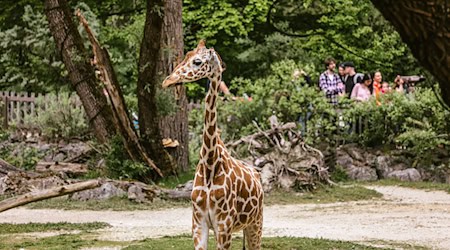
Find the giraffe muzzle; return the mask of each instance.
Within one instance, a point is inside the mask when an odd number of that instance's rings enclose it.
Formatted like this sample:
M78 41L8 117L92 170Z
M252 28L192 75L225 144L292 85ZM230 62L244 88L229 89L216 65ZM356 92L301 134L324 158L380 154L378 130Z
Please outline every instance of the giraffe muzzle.
M163 81L162 86L162 88L166 88L182 84L181 79L178 77L169 76Z

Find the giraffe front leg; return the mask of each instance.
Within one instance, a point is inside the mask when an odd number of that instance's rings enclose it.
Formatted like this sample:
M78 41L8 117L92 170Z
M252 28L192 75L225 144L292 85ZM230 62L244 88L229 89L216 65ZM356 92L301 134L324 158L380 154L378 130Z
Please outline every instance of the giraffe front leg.
M208 241L209 233L209 228L206 222L206 218L199 213L194 211L193 214L193 219L192 232L194 244L194 249L197 250L207 250Z

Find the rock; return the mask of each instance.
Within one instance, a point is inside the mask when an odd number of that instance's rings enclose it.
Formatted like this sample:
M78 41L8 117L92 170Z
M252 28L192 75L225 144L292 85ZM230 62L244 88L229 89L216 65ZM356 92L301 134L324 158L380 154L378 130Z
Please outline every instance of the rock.
M407 169L401 170L397 170L390 173L387 177L390 178L398 179L402 181L414 181L412 182L420 181L422 180L421 176L418 170L413 168L409 168Z
M365 162L365 158L362 153L361 150L362 149L356 148L349 148L347 151L351 157L355 160L362 162Z
M107 182L108 183L104 183L101 187L76 193L71 196L70 199L75 200L83 201L90 200L102 200L110 198L115 197L125 196L126 192L123 190L115 186L113 183Z
M66 155L63 153L58 153L56 156L55 155L51 161L58 162L63 162L64 160L65 158L66 160Z
M352 166L348 168L345 168L345 170L347 173L347 174L351 179L361 181L373 181L378 179L378 177L375 169L368 167L360 167Z
M180 191L187 191L191 192L193 188L193 180L189 180L189 181L183 184L181 184L177 185L176 189Z
M51 148L50 144L40 144L42 145L39 145L35 148L37 149L39 153L43 153L51 150Z
M152 202L153 200L156 196L158 191L157 188L150 186L147 185L142 183L137 182L135 183L130 183L131 185L129 186L127 191L128 199L139 203L145 203ZM188 197L190 197L190 191L184 191L187 192Z
M5 195L7 193L8 187L7 182L6 184L7 176L4 176L0 178L0 195Z
M347 168L351 167L353 164L353 160L349 155L345 154L338 154L336 161L338 162L336 163L345 169L346 168Z
M391 166L391 162L389 157L387 156L382 155L377 157L376 158L375 165L377 169L383 178L387 178L388 174L392 172L393 170L393 168Z

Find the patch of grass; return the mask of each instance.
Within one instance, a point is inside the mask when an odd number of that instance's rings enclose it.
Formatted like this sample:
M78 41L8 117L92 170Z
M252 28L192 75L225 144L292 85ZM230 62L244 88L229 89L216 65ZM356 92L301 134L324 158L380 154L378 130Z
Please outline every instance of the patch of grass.
M342 166L338 165L337 165L334 170L334 171L331 172L330 179L335 182L339 183L340 182L345 182L349 180L349 177L347 173Z
M122 211L137 210L158 210L177 207L186 207L190 206L190 201L184 200L179 201L156 199L151 203L138 203L131 201L124 197L115 197L105 200L76 201L75 201L64 198L55 198L41 201L33 203L27 205L28 208L37 209L51 209L74 210L92 210L96 211L103 210Z
M95 230L111 226L107 223L100 222L86 223L71 223L63 222L61 223L34 223L20 224L0 223L0 235L5 234L25 233L36 232L62 231L74 231L72 230L88 231Z
M108 227L111 225L101 222L94 222L92 223L39 223L17 224L8 224L4 223L0 224L0 249L52 249L79 249L84 247L124 246L126 243L119 242L99 241L92 238L92 231ZM47 237L43 237L37 236L43 232L49 232L62 233L58 235ZM39 233L36 235L19 235L24 233ZM70 233L70 231L79 231L76 233Z
M190 170L190 171L182 173L181 173L177 176L170 176L163 179L157 184L162 187L171 189L176 187L177 185L186 183L187 182L194 179L194 174L195 176L194 170Z
M327 203L342 202L374 199L383 197L381 196L383 195L373 190L367 189L360 185L353 185L348 187L344 186L322 186L315 190L311 192L299 193L291 192L287 192L283 190L275 190L268 194L265 194L265 205L273 205L277 204L281 205L292 204L317 203Z
M366 185L378 185L393 186L397 186L411 188L426 190L432 191L435 190L444 191L450 194L450 184L443 183L423 182L408 182L392 179L384 179L374 182L365 182ZM359 184L363 184L360 181Z
M8 249L15 250L19 249L36 250L61 250L59 249L72 250L79 249L89 247L91 248L96 247L108 247L125 246L128 244L123 242L105 241L101 241L93 239L88 239L89 235L77 234L63 234L55 236L40 238L32 238L28 237L14 238L10 237L6 238L0 237L0 249Z
M265 205L273 205L278 204L282 205L289 204L322 203L328 203L352 201L367 200L383 197L379 192L365 188L360 185L352 185L350 186L322 186L311 192L287 192L283 190L275 190L269 193L265 194ZM154 202L146 204L133 202L124 197L123 198L117 197L105 200L97 201L93 200L89 201L73 201L63 197L58 197L51 199L32 203L27 205L28 208L37 209L51 209L74 210L93 210L97 211L102 210L122 211L139 210L160 210L169 208L190 207L190 200L182 200L178 201L172 200L155 199Z
M396 249L400 249L419 250L431 250L431 248L426 247L417 245L413 245L408 243L398 242L393 241L377 240L371 240L373 241L364 242L365 245L368 245L376 247L388 247Z
M262 249L279 250L283 250L288 249L292 250L301 249L310 249L319 250L323 249L330 250L328 249L338 250L359 249L363 250L380 249L390 249L388 248L379 248L367 246L350 242L328 240L324 239L299 238L287 237L268 237L262 239ZM123 249L130 250L146 250L172 249L177 250L192 249L193 245L191 237L187 235L180 235L182 236L170 237L166 237L155 239L147 239L133 244ZM232 248L233 250L242 249L242 237L233 238ZM208 249L215 249L215 241L211 236L208 242Z

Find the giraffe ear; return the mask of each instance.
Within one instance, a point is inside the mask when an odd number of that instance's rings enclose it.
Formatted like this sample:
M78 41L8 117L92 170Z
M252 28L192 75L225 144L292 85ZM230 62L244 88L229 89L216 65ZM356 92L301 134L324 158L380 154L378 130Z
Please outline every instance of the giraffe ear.
M212 48L211 47L212 55L214 59L217 63L219 66L220 72L222 72L226 70L226 67L218 53Z
M205 40L201 39L198 44L196 49L206 48L205 47Z

